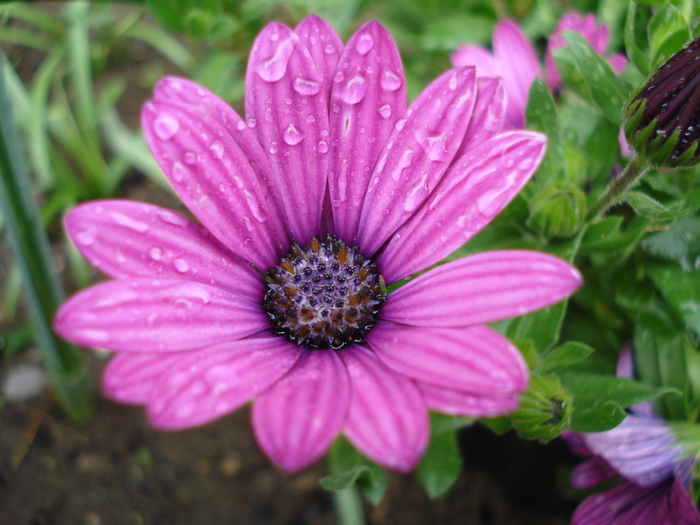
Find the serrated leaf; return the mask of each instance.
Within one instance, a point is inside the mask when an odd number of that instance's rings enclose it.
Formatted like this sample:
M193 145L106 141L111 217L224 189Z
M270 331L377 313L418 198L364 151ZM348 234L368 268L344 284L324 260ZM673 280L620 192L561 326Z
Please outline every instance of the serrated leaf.
M581 361L594 352L594 349L585 344L573 341L569 341L554 349L542 359L536 368L538 372L543 373L570 366Z
M639 191L630 191L624 196L624 200L634 209L637 214L643 217L654 220L670 220L681 217L688 214L689 209L675 209L667 207L651 197Z
M563 36L567 43L575 60L583 82L585 86L588 100L600 109L601 113L618 126L623 125L622 109L631 90L617 77L609 63L595 52L587 41L577 32L569 30L563 32Z
M685 271L700 270L700 217L688 217L674 222L667 230L657 233L645 241L642 245L647 252L653 255L677 262Z

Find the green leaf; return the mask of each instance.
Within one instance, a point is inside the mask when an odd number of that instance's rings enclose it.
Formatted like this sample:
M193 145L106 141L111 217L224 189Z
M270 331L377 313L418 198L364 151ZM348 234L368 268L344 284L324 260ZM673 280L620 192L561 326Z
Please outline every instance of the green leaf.
M650 254L674 261L681 265L682 269L686 271L694 270L700 270L700 217L688 217L677 221L670 225L669 229L658 233L646 240L642 246Z
M683 323L690 329L700 336L700 270L686 271L676 265L668 264L666 265L655 265L649 268L649 273L656 286L660 291L671 308Z
M371 503L375 505L379 504L386 490L386 471L360 454L343 436L339 436L334 443L328 453L328 461L332 474L323 478L319 482L323 487L329 490L341 490L349 487L356 483Z
M681 393L676 390L667 388L654 388L638 381L619 378L607 375L571 372L559 375L562 384L573 396L573 410L571 422L571 429L580 432L598 432L607 430L614 427L622 421L626 415L624 408L637 403L650 400L669 393Z
M583 360L593 353L594 349L585 344L573 341L569 341L554 349L542 359L536 368L538 372L543 373L570 366Z
M650 21L648 28L648 32L651 51L651 63L656 64L663 54L667 60L671 55L676 53L683 46L684 42L691 40L692 36L687 22L681 12L674 6L667 2L663 7L660 8Z
M647 76L649 73L649 61L645 52L637 44L638 39L635 36L642 31L637 29L636 18L637 12L635 2L631 1L628 4L628 9L624 35L625 48L627 55L642 75Z
M598 55L581 35L568 29L562 34L569 47L557 51L562 52L570 51L576 63L577 68L581 76L581 80L585 88L584 94L588 100L596 106L601 112L605 116L618 126L623 125L622 109L631 90L615 74L610 65L606 60ZM555 60L558 55L555 51Z
M631 191L624 195L624 200L634 209L637 214L643 217L654 220L670 220L681 217L688 214L689 209L678 209L668 208L653 198L639 191Z
M614 235L619 233L620 227L623 221L623 216L609 216L590 226L588 228L582 242L582 248L593 248L598 244L604 241Z
M416 471L419 480L432 500L445 494L458 478L461 470L462 460L458 445L457 436L453 430L445 430L441 422L449 422L453 417L435 413L431 415L431 425L432 431L429 445Z

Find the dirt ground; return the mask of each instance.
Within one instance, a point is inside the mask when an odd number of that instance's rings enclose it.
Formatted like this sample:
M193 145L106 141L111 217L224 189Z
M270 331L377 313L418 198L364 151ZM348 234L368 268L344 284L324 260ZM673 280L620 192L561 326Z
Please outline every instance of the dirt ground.
M308 470L293 476L276 469L256 448L249 421L247 408L212 424L193 430L171 433L155 431L148 426L141 408L120 405L101 399L94 419L83 428L67 422L47 391L41 396L27 403L9 404L0 410L0 525L322 525L336 523L332 495L318 486L317 480L326 473L323 460ZM369 524L565 525L577 502L566 495L566 471L576 461L561 442L542 445L508 435L497 437L482 427L465 428L459 436L466 463L458 482L445 497L431 502L412 475L390 474L388 493L378 508L365 504Z

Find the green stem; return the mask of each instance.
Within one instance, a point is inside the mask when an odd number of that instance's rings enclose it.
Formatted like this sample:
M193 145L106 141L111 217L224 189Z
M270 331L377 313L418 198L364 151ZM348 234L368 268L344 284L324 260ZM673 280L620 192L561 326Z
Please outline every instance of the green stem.
M75 347L57 338L51 330L51 319L64 296L52 260L47 236L32 194L31 181L20 145L18 133L13 118L12 108L5 84L4 74L0 74L0 204L9 240L14 249L31 312L31 321L34 326L36 340L63 407L71 418L77 421L84 421L91 415L92 394L89 384L87 356ZM0 54L0 71L4 70L4 56Z
M365 525L364 513L361 498L355 484L345 489L333 491L333 497L336 510L336 514L340 525Z
M640 157L634 157L616 179L609 185L605 191L590 208L586 217L590 221L598 217L608 210L612 205L616 204L617 200L635 183L647 172L650 167L648 161Z

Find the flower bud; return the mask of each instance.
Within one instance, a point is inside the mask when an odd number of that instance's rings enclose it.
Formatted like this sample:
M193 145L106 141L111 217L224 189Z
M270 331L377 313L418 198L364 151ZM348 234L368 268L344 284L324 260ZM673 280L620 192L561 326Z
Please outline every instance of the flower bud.
M533 375L528 389L521 397L519 409L510 416L512 425L523 438L536 439L543 441L548 441L556 437L569 426L571 415L571 395L561 384L557 378L552 376L543 376Z
M700 36L687 46L667 60L635 93L625 108L625 134L628 141L637 154L646 158L654 165L673 167L688 167L700 161L700 151L697 146L700 139Z
M547 186L541 190L534 196L530 209L530 216L527 222L528 226L542 231L547 238L566 238L572 236L579 228L585 218L586 208L586 197L580 189L569 183L558 182Z

